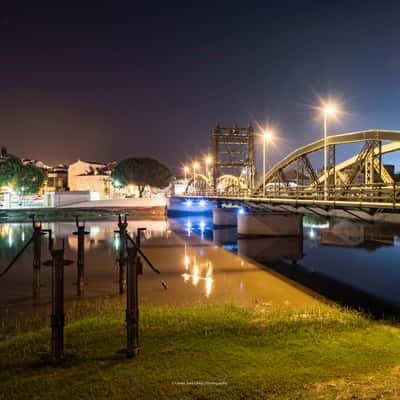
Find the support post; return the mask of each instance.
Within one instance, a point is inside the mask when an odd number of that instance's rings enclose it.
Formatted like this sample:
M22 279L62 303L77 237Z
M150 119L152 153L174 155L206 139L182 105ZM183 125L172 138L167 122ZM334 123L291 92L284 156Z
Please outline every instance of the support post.
M76 218L76 223L77 231L73 233L77 236L78 245L77 256L77 295L79 296L83 293L84 285L85 266L84 265L85 251L85 247L84 236L90 233L85 230L85 223L79 223L78 218Z
M145 231L147 229L143 227L139 227L141 228L137 228L136 243L139 250L141 249L141 233ZM141 258L139 254L138 253L137 260L137 273L138 275L142 275L143 273L143 263Z
M252 193L254 189L255 173L255 133L253 127L250 125L247 132L248 138L248 172L248 181L247 186L250 193Z
M137 249L134 247L127 247L128 260L127 277L126 311L127 346L126 354L127 358L132 358L137 356L139 352L139 318L138 295L138 262Z
M52 251L52 269L51 276L52 284L51 288L52 302L51 327L51 355L53 360L60 361L64 355L64 321L65 317L64 312L64 242L62 249L57 249Z
M330 194L332 189L333 187L333 194L336 186L336 173L335 169L336 163L336 152L335 145L329 145L328 148L328 175L326 179L328 179L328 199L332 198Z
M141 228L137 228L136 243L139 249L140 249L141 245L141 232L143 232L147 229L143 227L139 227Z
M40 279L41 257L41 248L42 228L41 223L37 224L33 220L33 226L34 230L33 237L33 296L36 297L39 295L40 287Z
M379 172L379 178L381 181L385 181L382 178L382 142L381 139L378 143L378 155L379 169L378 174Z
M116 232L119 234L119 238L120 242L118 263L119 265L119 294L123 294L126 288L126 278L125 274L126 260L127 238L127 228L128 224L126 214L122 223L121 214L118 217L118 226L119 230Z

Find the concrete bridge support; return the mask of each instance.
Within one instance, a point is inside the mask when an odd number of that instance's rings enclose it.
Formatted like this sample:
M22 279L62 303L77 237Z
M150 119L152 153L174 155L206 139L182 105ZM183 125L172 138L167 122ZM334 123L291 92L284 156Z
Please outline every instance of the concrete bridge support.
M236 227L221 227L217 228L213 228L213 243L217 245L225 245L236 244L237 240L237 232Z
M242 238L237 240L238 250L238 255L251 258L261 263L265 263L281 261L282 259L291 260L295 263L303 257L303 241L301 236L285 236L273 237Z
M238 226L237 231L239 237L252 236L295 236L302 235L302 214L298 214L277 212L245 212L247 213L237 215Z
M237 226L237 213L238 209L236 208L214 208L213 211L213 225L219 227L232 227Z

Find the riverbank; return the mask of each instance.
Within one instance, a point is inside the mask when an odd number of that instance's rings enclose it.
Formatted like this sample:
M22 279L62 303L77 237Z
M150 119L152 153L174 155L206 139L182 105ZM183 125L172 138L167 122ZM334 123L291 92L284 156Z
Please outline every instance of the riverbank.
M144 219L163 218L166 214L166 209L164 206L144 207L107 207L103 208L99 207L85 208L76 206L67 208L46 208L5 210L0 209L0 223L28 222L32 221L33 214L37 221L45 222L68 221L74 221L76 216L85 221L110 220L116 219L119 214L125 215L129 218Z
M34 214L36 219L44 222L65 221L75 220L75 216L79 216L83 220L106 220L115 218L120 213L132 218L155 217L162 217L166 216L167 206L166 198L162 197L158 198L133 198L104 200L88 201L61 205L56 207L12 208L0 208L0 222L29 222Z
M251 308L229 305L187 307L155 307L145 306L141 308L141 353L137 359L127 360L117 351L125 347L124 306L123 302L103 308L94 315L86 316L69 323L66 328L66 351L72 358L60 367L50 366L40 361L40 356L49 352L49 328L19 334L0 343L0 399L34 399L105 398L122 399L217 398L222 399L257 398L395 398L400 391L400 330L397 324L370 320L358 314L327 305L321 305L302 310L273 310L263 303Z

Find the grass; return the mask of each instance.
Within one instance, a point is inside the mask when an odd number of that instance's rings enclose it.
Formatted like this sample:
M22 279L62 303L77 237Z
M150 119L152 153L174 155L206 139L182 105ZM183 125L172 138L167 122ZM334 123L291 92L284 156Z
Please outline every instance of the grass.
M356 313L325 305L304 311L272 310L261 305L251 309L230 305L199 306L194 308L141 307L141 352L138 358L127 360L117 351L125 347L124 309L119 304L104 309L96 314L74 320L66 328L66 351L72 358L59 367L41 362L41 355L49 352L49 329L45 328L16 335L0 342L0 399L7 399L187 399L251 399L280 398L285 399L308 398L312 399L395 398L400 395L400 330L395 323L370 320Z

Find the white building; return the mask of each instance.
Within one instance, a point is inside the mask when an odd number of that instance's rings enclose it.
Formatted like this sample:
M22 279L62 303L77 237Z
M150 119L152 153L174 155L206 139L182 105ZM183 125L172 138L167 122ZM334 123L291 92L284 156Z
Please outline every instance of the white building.
M69 165L68 172L68 186L70 191L89 191L91 200L100 200L112 198L113 193L113 189L111 177L111 172L106 163L91 162L82 160L78 160L78 161Z

